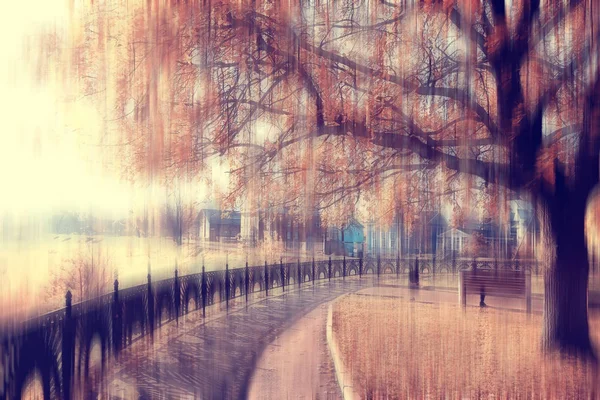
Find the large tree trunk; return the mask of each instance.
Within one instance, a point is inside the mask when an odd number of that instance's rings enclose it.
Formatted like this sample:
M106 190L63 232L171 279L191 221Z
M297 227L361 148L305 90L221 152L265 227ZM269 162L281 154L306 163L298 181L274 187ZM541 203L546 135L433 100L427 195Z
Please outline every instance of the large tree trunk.
M584 230L584 221L585 209L562 208L545 211L543 223L546 258L544 316L543 345L546 350L554 350L579 355L595 357L589 335L588 314L588 282L589 264L587 247Z
M555 159L553 183L549 186L542 181L542 197L540 210L542 210L547 270L545 276L545 295L543 344L548 349L557 349L571 353L590 356L596 359L589 336L588 315L588 283L589 265L588 252L585 234L585 215L589 196L599 180L600 126L600 79L596 78L594 85L586 97L582 131L575 160L575 175L569 179L558 159Z
M590 353L592 349L589 335L587 302L588 269L587 256L585 261L577 260L558 259L546 272L545 277L544 326L543 339L545 349L557 349L562 351Z

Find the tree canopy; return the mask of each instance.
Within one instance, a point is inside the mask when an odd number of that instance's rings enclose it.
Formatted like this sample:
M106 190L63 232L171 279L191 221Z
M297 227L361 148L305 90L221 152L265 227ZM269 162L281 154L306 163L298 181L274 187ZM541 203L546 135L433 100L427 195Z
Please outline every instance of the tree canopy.
M168 185L184 180L210 179L209 166L217 158L229 172L229 187L220 201L254 210L277 204L299 214L324 209L325 223L338 223L356 212L361 202L382 220L390 219L400 206L408 217L445 194L466 203L483 200L486 212L497 218L504 212L508 192L526 193L541 216L548 269L546 283L546 343L589 349L587 317L587 274L589 265L583 224L588 200L599 178L600 77L598 67L598 9L593 0L547 0L297 1L135 1L109 0L72 8L74 23L63 46L52 34L42 43L48 55L40 65L41 74L56 69L58 76L74 78L85 95L95 97L105 118L102 145L123 157L120 165L127 176Z
M330 207L332 220L356 211L357 203L373 204L376 199L382 219L389 218L400 200L407 210L443 194L471 199L471 187L482 189L491 213L503 207L506 189L538 194L553 191L556 185L573 185L579 148L597 148L597 142L583 133L585 103L596 84L596 12L589 1L505 1L380 1L300 2L126 2L114 1L95 3L73 11L77 22L69 36L70 50L59 52L63 75L77 78L85 94L98 96L106 122L103 144L122 153L128 175L166 182L187 177L195 180L217 155L230 172L229 192L222 194L231 203L284 204L298 211Z

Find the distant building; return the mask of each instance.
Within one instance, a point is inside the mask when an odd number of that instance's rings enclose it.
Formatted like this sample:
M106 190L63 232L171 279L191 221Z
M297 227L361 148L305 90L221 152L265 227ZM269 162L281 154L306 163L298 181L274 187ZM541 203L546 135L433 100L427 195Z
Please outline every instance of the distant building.
M449 228L446 220L439 211L423 211L418 216L415 225L411 231L407 236L405 246L405 253L410 254L432 255L437 253L438 237Z
M264 239L264 235L262 233L264 230L264 225L259 216L259 211L242 211L241 216L241 239L248 244L252 245L256 245L257 242Z
M366 224L365 253L369 256L374 257L378 256L385 257L392 257L401 256L407 251L408 241L408 234L405 227L402 214L398 212L395 214L393 222L387 226L372 220Z
M324 245L324 253L327 254L342 255L354 257L361 257L364 252L364 245L365 239L364 230L364 226L354 218L353 218L342 228L331 227L327 229L327 236Z
M387 226L385 226L373 221L367 223L366 234L366 244L365 249L367 254L373 256L391 257L412 255L416 254L427 255L431 255L437 253L438 240L438 236L449 228L444 217L438 211L423 211L417 215L411 227L404 223L404 219L401 215L395 218L394 222Z
M236 211L224 211L213 209L205 209L200 211L198 218L199 236L200 240L204 240L217 242L222 241L235 241L240 237L241 229L241 214Z
M458 228L452 228L438 235L437 242L438 240L438 255L444 258L448 258L452 256L459 256L463 254L469 239L470 239L472 235Z
M437 256L441 258L447 258L451 256L498 257L504 257L512 255L514 244L514 240L512 239L506 226L493 221L489 218L482 220L470 217L466 219L457 227L448 230L438 236L438 247ZM472 239L472 246L466 247L470 239Z
M395 257L404 253L403 246L406 234L404 230L404 226L400 221L396 221L389 226L384 226L372 221L366 225L366 237L365 252L370 255L374 256L379 255L383 257Z
M255 244L268 238L269 239L283 242L286 248L308 250L315 248L315 245L322 245L323 239L323 231L318 212L306 215L295 215L289 210L285 208L275 207L255 211L242 213L242 239L249 243Z
M487 253L489 257L507 258L512 256L514 251L516 242L515 238L511 233L510 226L493 221L489 218L488 218L478 224L477 229L472 232L478 232L483 238L487 246Z
M535 257L536 242L539 235L539 223L531 206L527 202L520 200L511 200L510 205L510 213L508 223L503 223L487 218L482 220L475 218L467 218L460 226L448 230L438 236L438 257L447 257L453 254L458 255L467 255L464 247L471 236L481 241L479 254L468 254L468 256L481 256L505 258L517 257ZM473 248L468 250L472 252Z

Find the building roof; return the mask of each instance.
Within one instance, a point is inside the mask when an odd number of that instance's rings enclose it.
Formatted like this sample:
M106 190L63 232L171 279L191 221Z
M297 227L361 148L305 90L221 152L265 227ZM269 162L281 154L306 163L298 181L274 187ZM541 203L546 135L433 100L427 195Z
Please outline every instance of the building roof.
M451 229L446 231L438 235L438 237L443 238L467 238L471 236L471 235L458 228L453 228Z
M232 225L236 225L241 223L241 213L237 211L224 211L213 209L205 209L200 211L200 214L204 214L211 224Z
M199 214L202 214L210 218L210 217L221 214L221 210L217 209L203 209L201 210L200 210Z
M349 227L351 226L355 226L360 228L364 228L364 226L354 218L351 218L347 226Z

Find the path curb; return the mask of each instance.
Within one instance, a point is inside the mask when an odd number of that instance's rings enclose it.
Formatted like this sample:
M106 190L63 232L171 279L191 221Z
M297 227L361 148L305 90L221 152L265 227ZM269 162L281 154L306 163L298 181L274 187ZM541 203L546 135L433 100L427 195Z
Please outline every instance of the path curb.
M337 340L334 335L332 323L333 315L333 305L348 295L344 295L339 297L329 304L326 327L326 331L327 343L334 365L336 379L340 388L343 400L357 400L362 398L352 383L351 372L345 365L342 360Z

